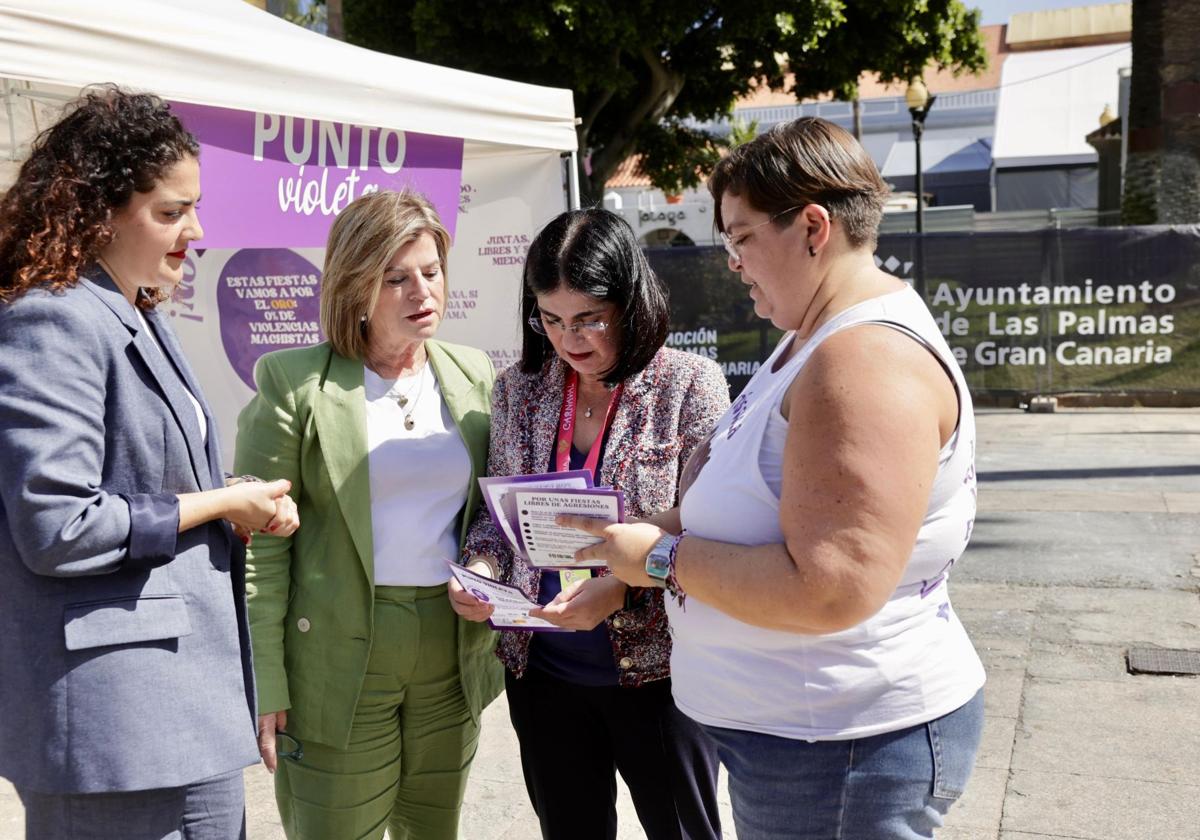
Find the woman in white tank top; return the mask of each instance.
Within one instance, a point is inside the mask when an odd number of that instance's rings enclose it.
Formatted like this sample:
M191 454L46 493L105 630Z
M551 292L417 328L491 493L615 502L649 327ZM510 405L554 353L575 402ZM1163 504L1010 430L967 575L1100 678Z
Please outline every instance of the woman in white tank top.
M823 119L805 118L776 128L725 157L709 181L731 267L747 286L757 314L788 333L683 471L680 507L646 522L602 528L583 520L570 523L605 539L580 554L600 556L628 584L666 586L674 646L671 665L676 705L708 730L727 769L738 838L929 839L968 781L982 729L983 668L949 601L947 575L967 544L975 516L974 423L970 395L961 372L924 303L907 285L877 268L872 256L887 189L869 156L848 133Z

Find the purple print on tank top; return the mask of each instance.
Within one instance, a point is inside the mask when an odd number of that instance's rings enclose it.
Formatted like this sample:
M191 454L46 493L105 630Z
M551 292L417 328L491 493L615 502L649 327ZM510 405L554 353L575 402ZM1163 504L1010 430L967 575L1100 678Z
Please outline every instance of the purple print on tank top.
M955 561L952 559L945 565L937 575L930 579L923 580L920 592L921 598L925 598L939 586L946 578Z
M727 439L731 439L740 427L748 410L751 392L745 391L737 398L731 408L731 421L726 436Z

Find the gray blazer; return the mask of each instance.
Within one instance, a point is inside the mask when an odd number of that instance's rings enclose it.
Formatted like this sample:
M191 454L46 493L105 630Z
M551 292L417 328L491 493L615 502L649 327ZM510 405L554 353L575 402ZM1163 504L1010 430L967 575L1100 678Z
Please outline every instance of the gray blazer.
M222 485L216 425L165 315L144 313L162 349L141 326L136 313L103 270L94 269L74 287L56 295L38 289L0 308L0 774L21 788L50 793L127 791L181 786L256 763L254 691L245 606L243 549L225 521L212 522L178 535L178 494ZM209 434L204 445L194 409L181 381L203 405Z

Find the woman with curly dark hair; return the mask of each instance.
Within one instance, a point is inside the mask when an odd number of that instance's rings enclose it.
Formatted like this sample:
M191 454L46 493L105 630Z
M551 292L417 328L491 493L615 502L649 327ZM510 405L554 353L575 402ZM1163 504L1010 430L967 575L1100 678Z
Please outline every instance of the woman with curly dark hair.
M27 838L244 838L243 768L256 762L254 691L245 615L244 544L255 530L290 534L299 524L287 481L223 480L215 423L167 319L154 306L181 280L189 243L200 238L198 144L158 97L106 88L86 94L36 140L16 182L0 201L0 451L5 454L0 496L0 776L13 782L25 806Z

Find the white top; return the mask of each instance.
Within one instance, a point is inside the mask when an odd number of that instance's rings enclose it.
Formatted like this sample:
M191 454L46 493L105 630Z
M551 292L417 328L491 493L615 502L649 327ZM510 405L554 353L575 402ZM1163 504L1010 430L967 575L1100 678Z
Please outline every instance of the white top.
M445 583L450 577L445 561L458 557L459 515L466 501L472 465L466 445L446 406L429 363L415 375L387 381L364 366L369 474L375 585L428 586ZM405 411L411 409L414 428L405 430ZM403 411L396 398L404 394L410 401Z
M830 634L805 636L748 625L690 597L683 608L666 599L674 642L671 664L674 697L682 711L704 724L806 740L842 740L890 732L931 720L962 706L984 685L984 669L948 599L947 574L967 544L975 516L974 417L967 385L927 308L910 288L860 303L827 322L775 373L771 368L791 339L787 336L715 427L709 458L682 500L682 525L695 536L743 545L782 544L779 510L783 441L788 427L779 410L787 389L817 346L833 332L867 322L885 323L919 340L941 360L955 382L960 406L958 427L941 452L927 512L913 552L895 591L879 612L853 628Z
M207 421L202 407L181 376L179 382L194 409L200 431L202 443L207 444ZM167 358L154 332L144 317L141 310L135 306L134 308L142 329L146 333L152 344L165 359Z

